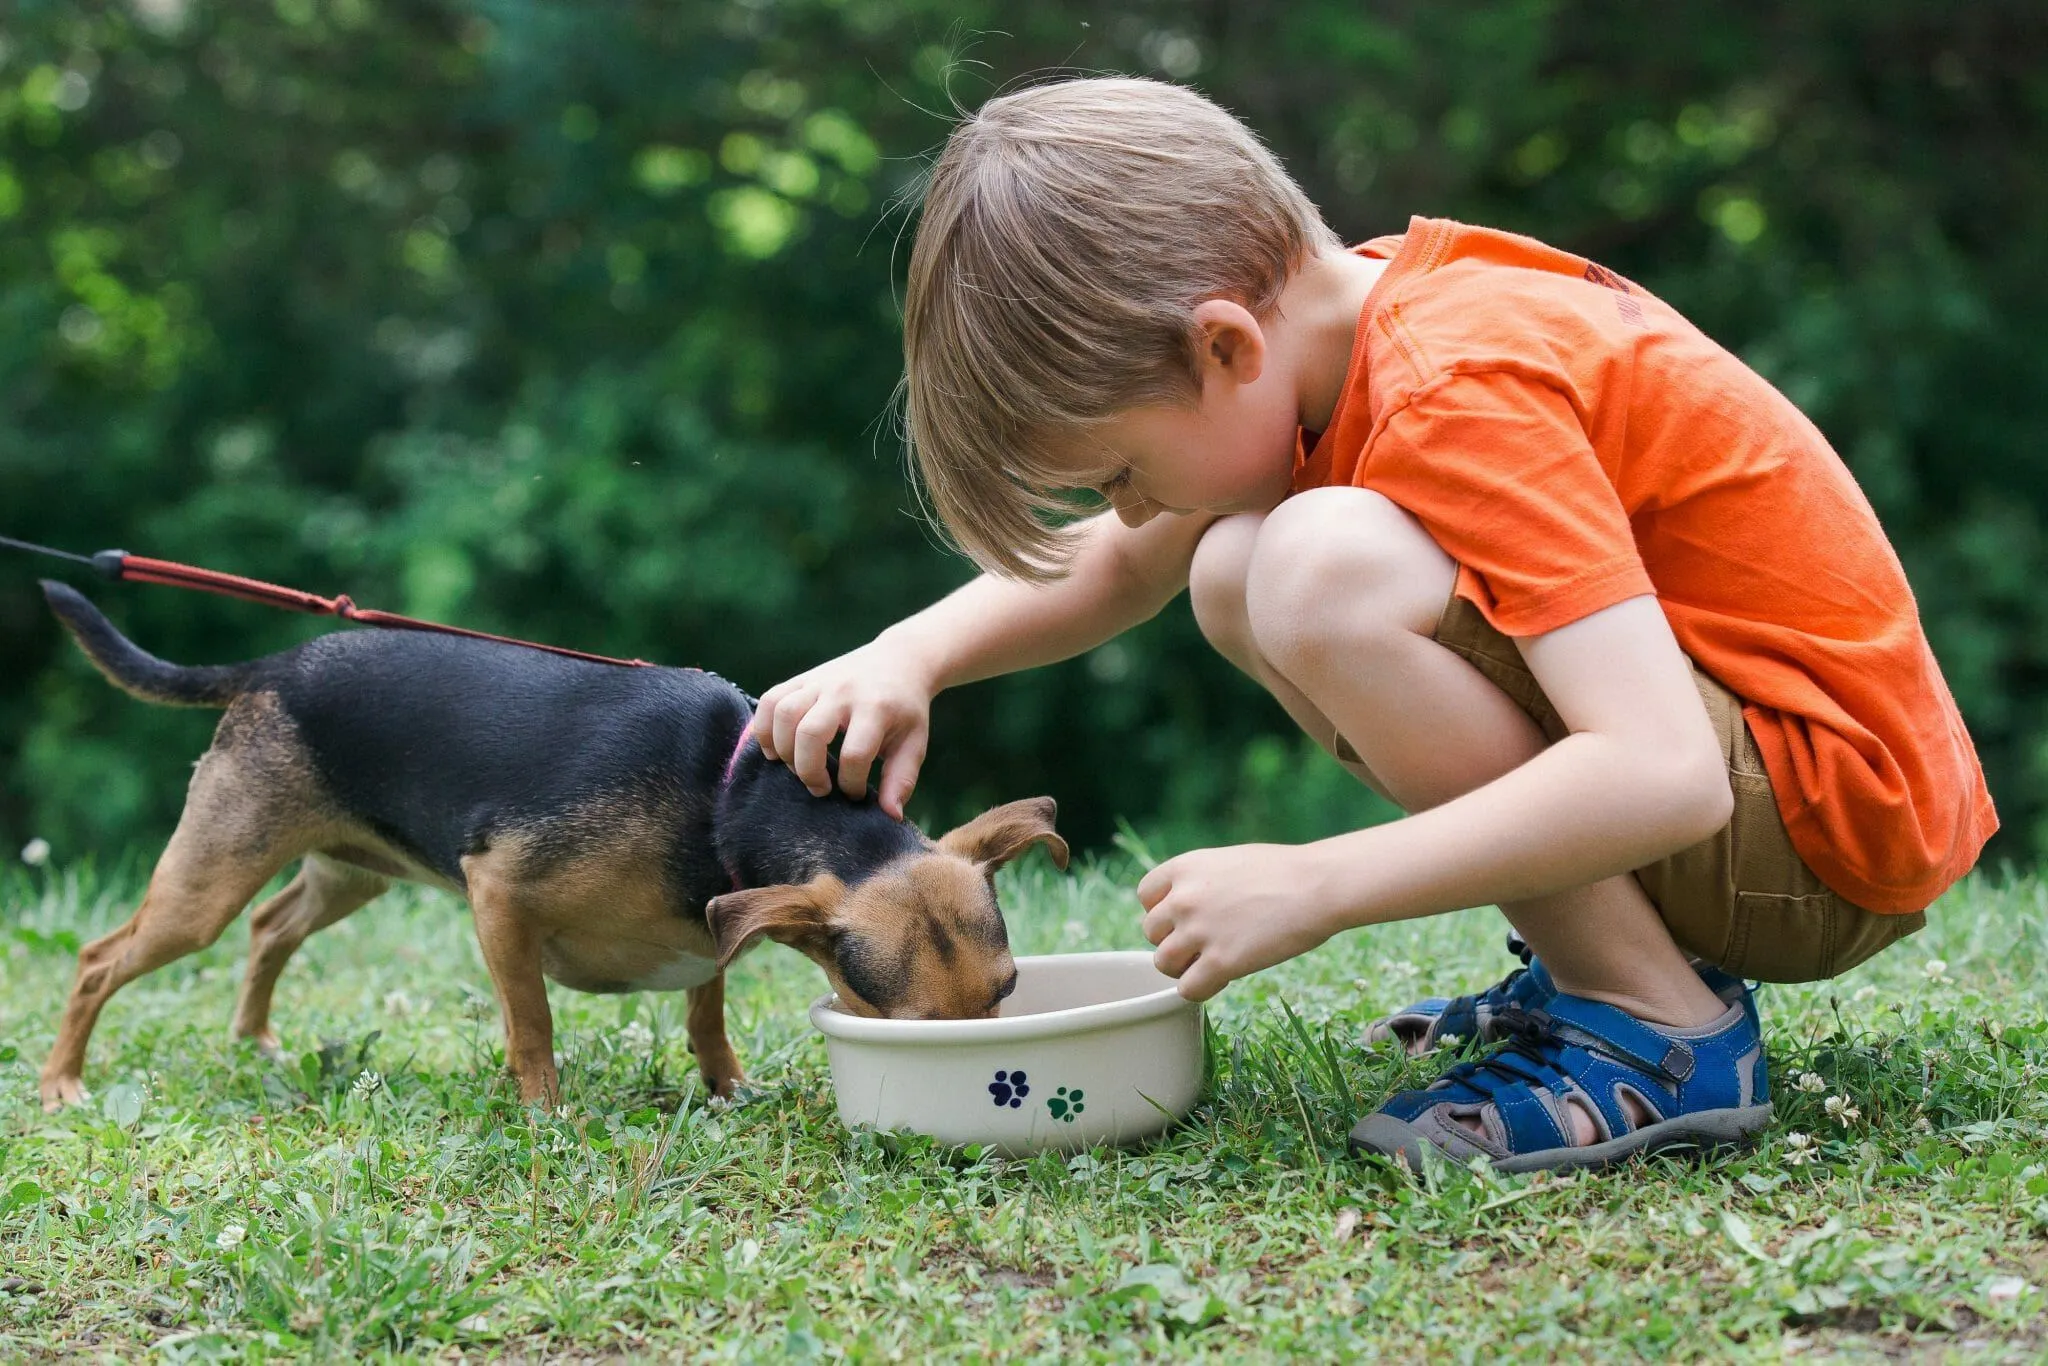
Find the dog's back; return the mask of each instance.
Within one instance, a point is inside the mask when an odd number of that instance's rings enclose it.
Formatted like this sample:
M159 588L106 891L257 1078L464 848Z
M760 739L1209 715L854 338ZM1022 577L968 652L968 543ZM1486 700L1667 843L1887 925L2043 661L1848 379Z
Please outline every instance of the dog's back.
M680 892L718 890L717 864L709 855L710 798L751 708L741 691L713 675L690 670L600 664L509 644L449 635L381 629L335 632L274 655L235 665L189 668L158 660L130 642L82 594L51 582L44 589L53 609L90 659L120 688L142 699L169 705L233 707L238 698L265 696L276 704L223 719L222 736L254 726L289 726L288 742L303 751L322 796L347 818L449 883L461 883L461 861L509 829L524 832L541 859L585 826L630 812L674 831L671 878Z

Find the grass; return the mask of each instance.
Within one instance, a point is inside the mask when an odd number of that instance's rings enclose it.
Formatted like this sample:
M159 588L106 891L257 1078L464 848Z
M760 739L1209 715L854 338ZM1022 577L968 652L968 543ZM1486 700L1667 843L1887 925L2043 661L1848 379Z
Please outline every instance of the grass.
M759 1089L732 1108L709 1107L681 1041L682 997L554 996L569 1106L555 1115L520 1108L501 1076L496 1011L462 907L437 893L406 889L311 941L282 981L276 1017L295 1058L280 1066L225 1041L246 930L129 988L109 1005L93 1045L90 1105L45 1118L34 1087L78 943L125 918L139 878L77 870L0 874L0 1358L357 1359L419 1355L524 1360L709 1359L1447 1359L1894 1357L2038 1361L2048 1354L2048 913L2048 884L1973 880L1944 900L1927 931L1834 984L1770 989L1763 998L1781 1122L1755 1150L1715 1161L1664 1159L1597 1176L1516 1179L1453 1168L1419 1180L1342 1155L1347 1126L1389 1090L1432 1071L1354 1044L1365 1018L1428 991L1484 983L1508 965L1490 911L1356 934L1227 993L1211 1007L1215 1054L1209 1096L1186 1124L1150 1149L1015 1161L841 1128L803 1007L822 979L794 953L764 947L736 971L731 1030ZM1128 863L1095 864L1066 879L1035 861L1003 887L1020 953L1138 945Z

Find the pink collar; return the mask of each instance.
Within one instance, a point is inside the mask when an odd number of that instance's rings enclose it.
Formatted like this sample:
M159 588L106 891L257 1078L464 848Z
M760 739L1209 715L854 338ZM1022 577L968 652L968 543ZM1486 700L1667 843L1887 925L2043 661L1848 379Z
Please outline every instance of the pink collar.
M740 757L752 735L753 718L750 716L742 729L724 768L720 788L730 788Z

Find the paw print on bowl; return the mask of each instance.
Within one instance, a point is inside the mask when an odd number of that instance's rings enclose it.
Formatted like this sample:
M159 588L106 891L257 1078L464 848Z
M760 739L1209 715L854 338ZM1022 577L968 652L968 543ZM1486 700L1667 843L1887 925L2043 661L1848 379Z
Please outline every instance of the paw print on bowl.
M1047 1100L1048 1111L1057 1120L1071 1124L1085 1109L1083 1089L1059 1087L1054 1096Z
M996 1107L1020 1108L1030 1091L1025 1072L1020 1070L1005 1071L999 1070L994 1073L994 1078L987 1088Z

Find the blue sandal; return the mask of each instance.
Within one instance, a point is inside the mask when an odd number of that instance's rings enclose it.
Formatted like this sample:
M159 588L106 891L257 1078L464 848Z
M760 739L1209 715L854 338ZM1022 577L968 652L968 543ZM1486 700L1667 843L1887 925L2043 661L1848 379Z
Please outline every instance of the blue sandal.
M1765 1061L1754 1009L1746 999L1699 1031L1667 1032L1604 1003L1556 993L1542 1010L1497 1013L1493 1024L1509 1041L1489 1056L1456 1063L1428 1088L1398 1094L1351 1130L1353 1152L1400 1158L1419 1171L1426 1151L1460 1165L1480 1156L1504 1172L1605 1166L1638 1153L1675 1146L1712 1147L1742 1141L1769 1123L1772 1114ZM1594 1141L1582 1147L1571 1144L1573 1108L1583 1109L1595 1129ZM1633 1123L1627 1107L1632 1099L1649 1118ZM1479 1134L1458 1122L1476 1119Z
M1418 1055L1455 1042L1472 1041L1490 1045L1508 1037L1497 1025L1505 1011L1527 1012L1543 1009L1557 994L1557 988L1545 968L1518 934L1510 932L1506 941L1509 952L1521 958L1522 966L1482 992L1449 998L1430 997L1366 1024L1361 1037L1367 1045L1396 1038L1411 1055ZM1754 1003L1745 982L1707 963L1695 962L1695 969L1709 988L1727 1004L1743 1003L1755 1022Z
M1517 934L1509 933L1506 946L1524 965L1481 992L1449 998L1430 997L1367 1024L1361 1037L1368 1044L1396 1038L1410 1054L1421 1054L1457 1041L1497 1042L1501 1037L1494 1024L1504 1011L1533 1011L1541 1008L1556 995L1556 988L1540 962Z

